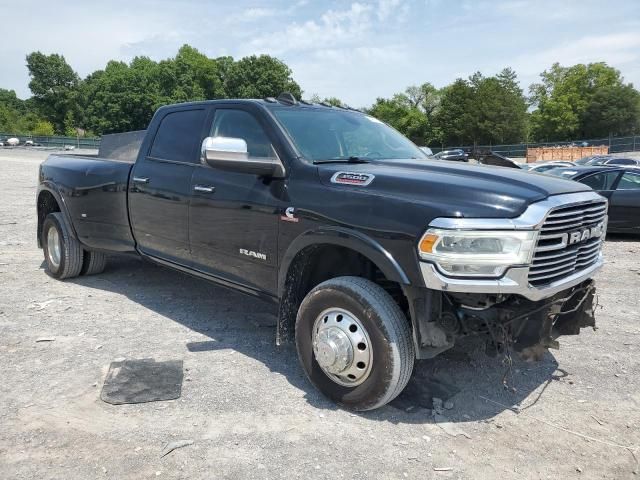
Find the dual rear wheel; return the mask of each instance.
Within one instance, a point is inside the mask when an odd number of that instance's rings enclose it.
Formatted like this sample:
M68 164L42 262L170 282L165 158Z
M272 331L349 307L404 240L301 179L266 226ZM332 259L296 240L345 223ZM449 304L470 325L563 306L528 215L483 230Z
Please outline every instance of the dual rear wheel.
M81 275L90 275L100 273L105 269L107 256L100 252L84 250L80 244L70 233L61 212L48 214L43 223L41 241L48 272L55 278L60 279L72 278Z

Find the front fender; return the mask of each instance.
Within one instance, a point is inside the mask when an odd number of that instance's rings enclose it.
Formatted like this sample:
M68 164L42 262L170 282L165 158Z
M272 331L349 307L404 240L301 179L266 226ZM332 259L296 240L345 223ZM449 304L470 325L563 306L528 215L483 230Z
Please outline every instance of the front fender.
M327 226L305 232L296 238L290 245L281 260L278 278L278 292L280 296L283 294L288 271L297 254L307 247L313 245L334 245L348 248L357 252L369 259L380 269L387 279L394 281L403 285L410 285L410 281L406 273L393 256L379 243L374 239L358 231L340 227Z

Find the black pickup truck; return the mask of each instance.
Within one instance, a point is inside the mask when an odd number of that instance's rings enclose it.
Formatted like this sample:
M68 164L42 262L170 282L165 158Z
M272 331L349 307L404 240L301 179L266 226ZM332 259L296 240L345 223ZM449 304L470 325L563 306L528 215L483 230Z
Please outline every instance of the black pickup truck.
M602 264L601 248L606 228L607 201L583 184L549 176L533 175L514 169L429 160L418 147L384 123L358 111L298 101L289 95L261 100L220 100L161 107L155 114L140 145L135 161L95 156L51 155L40 167L37 197L38 237L50 275L60 279L102 272L108 253L135 253L149 260L279 304L277 343L295 341L302 366L312 383L335 402L356 410L376 409L395 398L407 384L416 358L428 359L452 347L458 338L483 334L491 345L535 358L556 345L559 334L578 334L582 327L594 326L593 303L595 289L592 277Z

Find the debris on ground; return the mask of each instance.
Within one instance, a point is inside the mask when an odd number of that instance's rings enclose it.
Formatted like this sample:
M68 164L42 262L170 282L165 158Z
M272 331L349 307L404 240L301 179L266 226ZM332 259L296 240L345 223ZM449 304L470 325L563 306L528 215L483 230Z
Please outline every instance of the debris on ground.
M471 439L470 435L456 426L450 419L445 416L441 414L436 413L434 409L433 418L436 424L446 433L451 436L463 436L469 439Z
M55 339L54 337L40 337L35 340L36 343L48 342L52 342L56 340Z
M185 447L194 444L194 441L190 439L186 440L180 440L168 443L164 448L160 456L161 458L167 455L173 451L177 449Z

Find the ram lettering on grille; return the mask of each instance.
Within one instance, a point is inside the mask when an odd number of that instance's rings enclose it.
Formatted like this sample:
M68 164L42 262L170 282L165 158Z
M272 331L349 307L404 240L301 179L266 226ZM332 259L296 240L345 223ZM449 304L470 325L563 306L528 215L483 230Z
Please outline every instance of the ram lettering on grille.
M559 281L591 266L597 262L606 230L606 222L607 204L605 200L601 202L592 202L556 208L549 213L542 225L529 274L529 283L534 286L540 287Z

